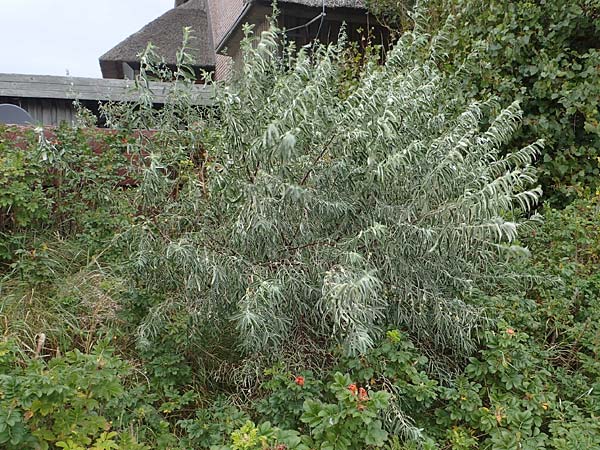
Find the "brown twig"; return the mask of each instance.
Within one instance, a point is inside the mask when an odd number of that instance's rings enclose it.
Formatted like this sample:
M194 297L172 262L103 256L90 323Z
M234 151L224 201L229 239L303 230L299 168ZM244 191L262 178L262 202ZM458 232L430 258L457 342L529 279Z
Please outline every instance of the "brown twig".
M37 358L36 359L40 357L45 344L46 338L46 337L45 333L39 333L37 336L36 351L35 349L34 358Z
M328 241L316 241L308 243L299 246L293 247L286 247L285 250L289 252L296 251L294 250L299 250L310 247L319 246L327 246L332 247L336 245L337 241L332 242Z
M316 157L311 166L299 183L300 185L304 185L316 165L323 157L327 151L330 147L337 134L334 134L323 148L319 155Z

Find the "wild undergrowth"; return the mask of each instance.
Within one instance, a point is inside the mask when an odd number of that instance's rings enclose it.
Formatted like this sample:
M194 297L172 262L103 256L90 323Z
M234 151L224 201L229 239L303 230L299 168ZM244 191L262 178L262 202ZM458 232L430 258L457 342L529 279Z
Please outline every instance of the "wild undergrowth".
M215 85L215 107L208 110L195 106L186 49L178 55L180 66L174 75L165 69L151 47L144 55L136 105L109 105L103 110L112 131L91 137L84 128L61 127L52 133L0 128L0 273L0 447L10 449L320 449L591 449L600 446L598 389L599 195L588 194L561 211L540 207L534 160L542 145L536 141L521 150L510 145L522 117L518 104L510 104L497 115L493 99L470 104L463 96L460 81L438 70L443 57L444 36L431 37L418 27L403 36L383 64L373 52L352 72L342 65L350 59L345 43L296 51L283 42L276 27L244 42L246 58L236 81ZM165 108L154 110L145 81L153 76L176 80Z

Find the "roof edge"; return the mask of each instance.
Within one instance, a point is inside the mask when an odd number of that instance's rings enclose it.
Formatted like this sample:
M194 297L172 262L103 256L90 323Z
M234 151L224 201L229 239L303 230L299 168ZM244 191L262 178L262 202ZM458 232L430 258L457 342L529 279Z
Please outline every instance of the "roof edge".
M256 0L248 0L245 5L243 10L224 36L216 46L215 49L215 53L220 53L225 47L225 45L229 40L233 34L239 27L251 9L254 5ZM210 10L209 15L210 17Z

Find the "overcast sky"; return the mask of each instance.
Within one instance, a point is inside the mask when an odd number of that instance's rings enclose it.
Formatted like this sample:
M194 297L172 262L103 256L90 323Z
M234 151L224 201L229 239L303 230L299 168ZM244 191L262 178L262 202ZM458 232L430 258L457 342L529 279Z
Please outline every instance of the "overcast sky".
M13 73L59 75L67 75L85 77L101 77L98 61L98 57L149 22L173 7L174 0L0 0L0 73Z

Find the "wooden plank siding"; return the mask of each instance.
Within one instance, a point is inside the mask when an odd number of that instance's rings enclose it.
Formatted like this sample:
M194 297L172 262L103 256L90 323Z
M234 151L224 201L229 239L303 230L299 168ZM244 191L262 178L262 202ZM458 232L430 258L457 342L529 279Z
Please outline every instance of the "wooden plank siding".
M36 123L48 125L59 125L63 122L70 124L72 124L75 116L75 112L71 101L48 99L26 99L26 104L23 108L28 111Z
M0 96L7 97L45 98L77 100L114 101L119 102L136 100L134 89L135 84L133 80L103 79L38 75L6 74L0 74ZM172 83L150 82L149 86L155 96L154 100L155 104L164 104ZM210 87L197 85L193 87L197 100L197 105L210 105L212 96Z
M28 111L37 124L57 126L62 122L72 123L75 113L72 102L78 100L89 109L97 112L99 103L108 101L121 102L135 101L137 96L134 90L135 82L130 80L82 78L40 75L5 74L0 74L0 103L9 103L17 105ZM200 85L193 85L192 89L195 103L200 106L208 106L212 105L213 91L210 86ZM165 104L172 83L149 82L149 86L154 95L153 102L157 105Z
M38 125L57 126L64 122L68 124L72 124L75 117L75 112L72 100L58 99L32 98L6 97L0 96L0 104L8 103L16 105L27 111L33 119L33 125ZM81 102L85 104L90 102Z

